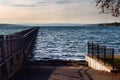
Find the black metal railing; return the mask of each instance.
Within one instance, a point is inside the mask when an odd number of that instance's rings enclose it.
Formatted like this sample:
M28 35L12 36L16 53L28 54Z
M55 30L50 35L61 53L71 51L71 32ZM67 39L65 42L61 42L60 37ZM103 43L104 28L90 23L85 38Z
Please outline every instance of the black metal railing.
M25 61L26 63L26 59L29 53L31 53L31 51L33 47L34 42L37 36L38 28L31 28L20 32L9 35L0 35L0 80L6 80L10 78L23 64Z
M115 66L114 68L114 48L108 48L105 46L100 45L96 43L90 42L88 42L88 56L95 58L99 61L103 61L104 63L104 65L108 65L112 66L112 67L114 71Z

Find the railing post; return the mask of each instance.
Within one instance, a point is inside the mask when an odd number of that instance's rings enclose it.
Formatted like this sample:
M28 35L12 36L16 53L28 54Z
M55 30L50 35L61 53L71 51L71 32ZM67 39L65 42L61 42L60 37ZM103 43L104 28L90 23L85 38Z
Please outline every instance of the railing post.
M6 42L5 37L4 35L3 37L1 45L2 43L1 48L2 52L1 50L2 56L2 60L4 61L6 56L5 51L5 42L6 44L5 40Z
M97 56L99 62L99 44L97 44Z
M94 43L92 41L92 57L94 57Z
M89 43L88 41L88 56L90 52L89 51L89 45L90 47Z
M104 64L106 64L106 48L107 50L106 46L103 47L104 51L104 55L103 60L104 60Z
M0 62L3 61L4 57L3 44L4 39L3 35L1 36L0 37L0 54L1 58L2 58Z
M112 65L114 71L114 49L112 49Z

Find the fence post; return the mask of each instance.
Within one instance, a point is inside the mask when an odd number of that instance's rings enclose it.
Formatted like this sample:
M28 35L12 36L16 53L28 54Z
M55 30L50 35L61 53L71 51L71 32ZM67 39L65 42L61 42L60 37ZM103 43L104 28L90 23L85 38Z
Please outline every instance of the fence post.
M89 41L88 43L88 56L89 54Z
M103 47L104 51L104 58L103 61L104 59L104 64L106 64L106 46Z
M2 52L1 50L2 56L2 61L4 61L6 56L5 51L5 46L4 48L5 44L5 40L6 42L5 37L4 35L3 37L1 45L2 43L1 48Z
M99 62L99 44L97 44L97 56Z
M92 57L94 57L94 43L92 41Z
M112 47L112 65L114 71L114 49Z
M1 48L0 52L1 58L2 58L0 62L3 61L4 57L4 51L2 50L4 50L3 46L4 42L3 43L4 39L4 36L2 34L0 37L0 50Z

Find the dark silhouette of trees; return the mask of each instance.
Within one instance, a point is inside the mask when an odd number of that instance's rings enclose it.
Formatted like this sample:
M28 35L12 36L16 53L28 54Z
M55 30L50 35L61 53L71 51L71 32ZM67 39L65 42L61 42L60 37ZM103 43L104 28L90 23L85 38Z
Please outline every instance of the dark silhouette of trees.
M120 0L94 0L96 1L96 5L99 10L100 8L100 13L108 13L112 14L112 16L116 17L120 16Z

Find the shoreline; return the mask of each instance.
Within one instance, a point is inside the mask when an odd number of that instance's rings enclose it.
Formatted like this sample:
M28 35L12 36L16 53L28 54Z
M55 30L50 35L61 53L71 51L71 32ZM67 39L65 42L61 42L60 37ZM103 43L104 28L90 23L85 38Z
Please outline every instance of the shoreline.
M78 60L80 61L72 60L39 60L35 61L27 61L27 65L29 66L33 65L31 66L73 66L86 65L87 67L87 62L84 60Z

